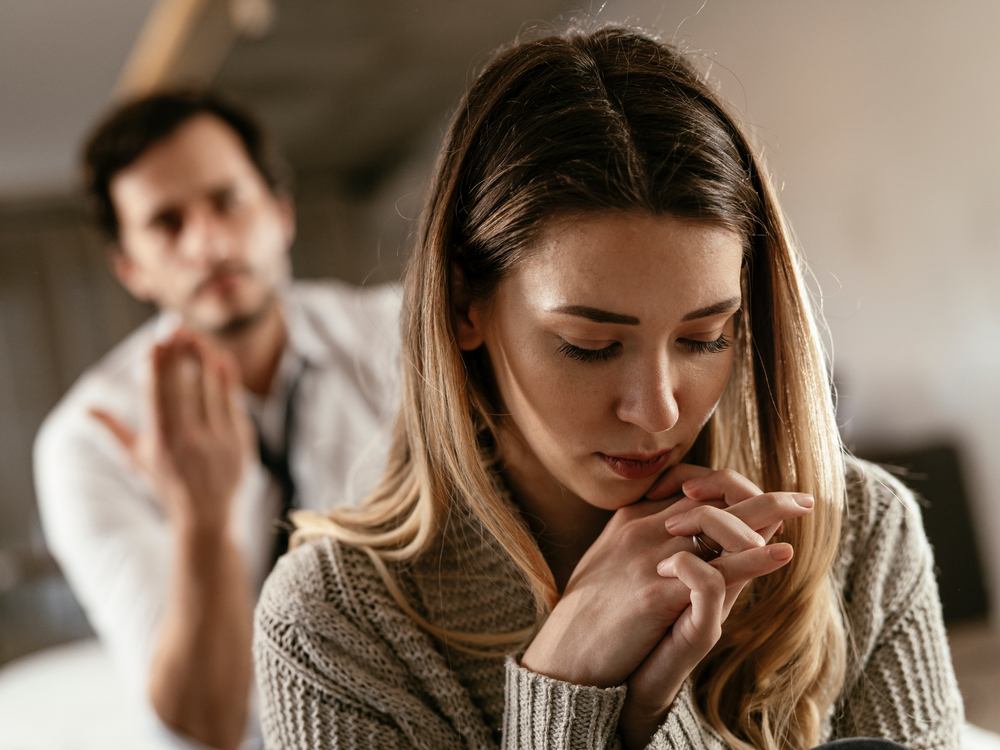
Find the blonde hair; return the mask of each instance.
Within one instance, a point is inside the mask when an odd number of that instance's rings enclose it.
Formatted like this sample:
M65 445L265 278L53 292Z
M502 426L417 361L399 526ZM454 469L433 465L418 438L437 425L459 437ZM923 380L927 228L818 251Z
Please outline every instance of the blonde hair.
M771 188L745 135L691 66L675 50L633 30L611 27L586 33L573 32L515 44L487 67L470 89L457 112L439 156L418 243L408 267L403 322L402 406L386 474L361 508L335 510L326 517L298 515L296 541L325 534L366 551L402 608L428 631L459 648L500 652L525 645L537 630L463 634L444 630L418 615L394 580L392 565L414 559L431 547L454 504L463 504L499 542L533 594L539 627L560 595L534 537L501 496L496 463L499 425L489 362L482 351L462 353L456 344L451 270L457 266L472 297L486 301L552 217L572 212L620 210L695 219L727 227L744 238L743 307L738 317L733 372L719 405L686 459L711 467L733 469L763 488L811 493L817 502L810 516L785 523L784 537L797 551L793 563L747 585L724 626L722 638L694 675L698 707L732 747L807 748L818 744L821 724L843 682L845 639L830 570L839 541L844 492L844 470L821 343L795 250Z

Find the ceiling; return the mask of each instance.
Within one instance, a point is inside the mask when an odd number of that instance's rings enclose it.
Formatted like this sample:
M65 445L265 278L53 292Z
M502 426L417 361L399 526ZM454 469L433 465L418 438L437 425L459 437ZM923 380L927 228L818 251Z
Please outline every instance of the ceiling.
M320 2L313 0L285 0L276 4L276 20L269 34L260 41L239 40L215 79L219 88L252 105L283 143L288 157L300 175L318 171L344 180L345 186L363 190L374 185L413 149L427 129L436 125L460 97L477 66L489 58L490 53L533 22L550 20L575 6L562 0L438 0L418 3L387 0Z
M274 131L297 172L308 177L319 173L356 192L366 192L399 164L455 103L477 65L488 59L490 52L533 23L557 19L582 4L557 0L272 0L273 21L260 39L231 36L213 78L217 88L250 105ZM73 189L78 148L88 129L110 102L127 60L156 2L151 0L0 0L0 198L20 198L65 194ZM237 0L207 0L206 7L226 2L232 9Z
M78 144L84 132L108 103L119 73L155 0L0 0L0 197L61 193L72 187Z

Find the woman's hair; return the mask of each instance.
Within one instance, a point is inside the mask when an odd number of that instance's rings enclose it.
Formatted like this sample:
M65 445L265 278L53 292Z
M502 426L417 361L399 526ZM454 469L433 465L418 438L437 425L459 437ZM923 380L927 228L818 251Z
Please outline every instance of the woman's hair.
M796 252L767 177L740 126L679 52L634 30L612 27L518 42L498 56L471 87L454 117L436 166L418 244L409 264L403 325L402 406L386 476L361 508L335 510L326 518L299 516L299 538L327 534L367 551L402 607L426 629L455 646L470 648L524 646L534 633L453 633L420 618L396 583L390 565L416 558L434 542L451 509L461 503L503 547L535 596L539 625L558 600L557 586L534 538L500 491L496 451L502 423L486 348L464 353L457 347L452 285L464 282L463 296L486 302L510 270L536 247L539 234L554 218L582 212L621 212L686 218L729 229L744 239L743 305L737 319L733 370L721 400L686 460L714 468L731 468L765 489L806 492L817 498L811 515L784 523L784 537L797 550L794 562L747 585L725 623L721 640L695 673L695 691L700 710L733 747L806 748L818 743L820 725L842 684L845 640L830 570L839 540L844 491L843 462L823 353Z

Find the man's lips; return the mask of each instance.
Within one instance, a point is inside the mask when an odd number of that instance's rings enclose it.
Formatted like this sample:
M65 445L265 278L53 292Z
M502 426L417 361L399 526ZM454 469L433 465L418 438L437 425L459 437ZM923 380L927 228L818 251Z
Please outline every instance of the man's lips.
M229 268L215 272L196 286L195 297L209 291L227 293L249 276L249 271L241 267L235 268Z
M649 478L659 473L666 465L669 460L671 449L657 454L629 454L609 455L601 453L598 454L605 462L608 467L616 474L626 479L636 480Z

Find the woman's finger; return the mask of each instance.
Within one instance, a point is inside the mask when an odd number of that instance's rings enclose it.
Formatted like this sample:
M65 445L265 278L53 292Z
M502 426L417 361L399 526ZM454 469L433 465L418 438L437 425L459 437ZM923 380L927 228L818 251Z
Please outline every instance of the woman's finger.
M727 505L731 506L758 495L762 494L761 490L751 481L734 470L730 469L724 469L697 476L685 480L681 487L685 495L696 500L713 500L724 499Z
M815 505L813 497L803 493L774 492L762 494L727 509L728 513L742 520L745 524L769 538L783 521L803 516L809 513ZM771 532L765 535L764 530Z
M704 543L718 550L723 554L734 554L745 550L764 546L765 541L757 532L741 519L730 512L708 505L701 505L678 515L672 516L665 521L665 528L671 535L689 537L700 534L709 537Z
M786 543L777 543L764 547L750 550L713 561L711 565L721 573L726 581L727 588L744 585L752 579L767 575L784 566L794 557L794 551L791 545Z
M680 553L661 564L670 575L664 576L678 578L690 591L690 628L684 628L683 637L694 651L691 655L693 664L697 663L713 647L720 637L726 595L727 583L721 571L692 554ZM681 623L680 619L675 627L675 633Z
M647 498L653 500L663 499L681 493L681 487L685 481L712 473L711 469L691 464L678 464L666 472L657 480L646 494Z

